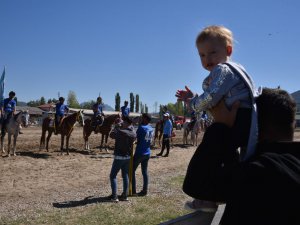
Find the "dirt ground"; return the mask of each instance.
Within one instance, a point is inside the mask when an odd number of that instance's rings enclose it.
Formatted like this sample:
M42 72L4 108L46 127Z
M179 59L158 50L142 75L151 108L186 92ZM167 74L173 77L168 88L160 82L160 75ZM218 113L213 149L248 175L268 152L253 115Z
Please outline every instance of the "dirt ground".
M90 196L108 196L110 193L109 175L113 158L112 157L113 141L109 139L110 148L109 153L101 152L98 148L100 141L100 134L92 134L90 138L90 143L91 151L84 150L84 146L81 127L76 127L72 134L70 141L70 155L60 155L60 136L53 135L50 141L50 148L48 153L45 149L39 151L39 144L41 133L41 127L29 127L22 130L24 134L19 135L17 143L17 157L7 157L5 153L0 159L0 217L7 216L12 218L31 213L36 209L51 211L53 207L53 203L81 199ZM195 146L182 146L182 131L176 131L176 136L174 139L174 144L169 157L154 157L149 161L149 172L151 179L149 188L149 192L153 194L162 192L163 185L160 185L167 176L176 173L180 175L184 175L189 161L195 150ZM141 174L139 169L137 172L137 185L141 188ZM154 156L159 152L159 149L154 149L151 154ZM296 132L296 139L300 140L300 132ZM162 179L161 173L165 174ZM119 180L119 189L121 183Z

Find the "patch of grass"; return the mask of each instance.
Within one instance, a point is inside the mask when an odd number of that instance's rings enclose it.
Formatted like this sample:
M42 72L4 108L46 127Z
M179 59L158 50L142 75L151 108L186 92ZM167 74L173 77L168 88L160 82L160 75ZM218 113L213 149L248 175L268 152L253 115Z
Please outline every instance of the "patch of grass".
M176 176L172 177L166 182L166 189L160 193L154 193L144 197L130 197L128 202L111 203L109 202L100 202L77 207L63 208L52 208L49 212L36 210L30 214L24 213L24 216L21 216L16 219L6 218L0 218L0 224L25 225L30 225L43 224L48 225L52 224L59 225L69 225L73 224L88 225L98 224L105 225L126 225L149 225L158 224L188 213L183 207L183 203L189 198L184 193L180 191L184 177L183 175Z

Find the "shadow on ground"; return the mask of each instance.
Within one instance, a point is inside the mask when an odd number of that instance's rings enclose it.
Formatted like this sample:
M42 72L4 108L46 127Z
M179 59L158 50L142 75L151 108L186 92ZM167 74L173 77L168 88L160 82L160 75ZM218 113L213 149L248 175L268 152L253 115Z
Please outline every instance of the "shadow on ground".
M97 197L89 196L81 200L68 201L64 202L58 202L51 204L56 208L70 208L82 206L90 204L98 203L111 202L110 197Z

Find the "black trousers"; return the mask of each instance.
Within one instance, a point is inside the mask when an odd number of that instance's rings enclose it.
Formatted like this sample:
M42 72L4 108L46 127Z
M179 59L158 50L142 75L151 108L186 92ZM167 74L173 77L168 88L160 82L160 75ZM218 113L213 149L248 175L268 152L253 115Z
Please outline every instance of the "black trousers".
M170 147L170 137L169 139L168 135L164 134L163 137L162 144L162 148L160 154L164 154L163 153L166 147L167 151L166 155L170 154L169 153Z

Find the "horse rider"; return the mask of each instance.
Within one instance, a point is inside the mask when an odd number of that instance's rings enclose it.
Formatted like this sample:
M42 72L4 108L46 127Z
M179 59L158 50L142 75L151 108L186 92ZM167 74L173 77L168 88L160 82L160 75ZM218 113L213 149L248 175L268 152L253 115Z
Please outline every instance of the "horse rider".
M130 108L128 106L128 102L126 99L124 102L124 106L121 107L122 119L123 121L125 117L129 117L130 112Z
M104 121L104 117L103 108L102 98L99 96L97 99L96 103L92 106L93 114L94 112L92 119L92 126L95 131L96 131L97 127L102 126L102 125Z
M15 95L16 95L14 91L10 91L9 93L9 97L4 99L1 103L1 118L2 122L1 135L3 136L5 135L5 131L6 125L11 117L15 114L16 110L16 106Z
M59 102L57 103L56 104L55 122L55 135L57 135L59 133L61 126L63 120L65 116L65 114L68 114L69 110L68 106L64 104L65 99L63 97L59 97Z

